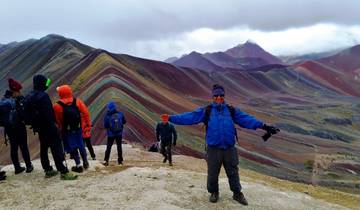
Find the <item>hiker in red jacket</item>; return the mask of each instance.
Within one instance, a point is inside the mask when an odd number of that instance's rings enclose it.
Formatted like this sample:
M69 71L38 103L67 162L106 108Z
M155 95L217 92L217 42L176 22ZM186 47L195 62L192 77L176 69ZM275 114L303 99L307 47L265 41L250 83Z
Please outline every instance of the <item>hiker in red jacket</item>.
M86 130L91 129L91 125L90 116L88 110L86 106L80 99L73 97L72 90L69 85L63 85L59 87L58 86L57 90L60 100L53 106L54 108L56 118L56 122L61 131L62 137L64 144L64 148L65 152L70 153L75 160L76 166L72 167L72 171L79 172L79 173L83 172L83 169L87 169L89 165L85 148L83 140L83 131ZM83 165L82 167L78 151L79 150L83 161Z

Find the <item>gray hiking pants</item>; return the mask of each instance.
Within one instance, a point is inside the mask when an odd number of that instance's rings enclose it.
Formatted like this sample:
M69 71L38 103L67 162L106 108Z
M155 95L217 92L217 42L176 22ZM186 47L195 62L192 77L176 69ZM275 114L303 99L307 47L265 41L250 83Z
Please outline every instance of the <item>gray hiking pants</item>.
M208 193L219 192L218 178L221 168L222 164L223 165L227 176L231 191L234 193L240 193L242 188L240 182L238 171L238 167L239 161L237 151L235 147L228 148L227 150L211 147L207 147L207 160L208 170L207 187Z

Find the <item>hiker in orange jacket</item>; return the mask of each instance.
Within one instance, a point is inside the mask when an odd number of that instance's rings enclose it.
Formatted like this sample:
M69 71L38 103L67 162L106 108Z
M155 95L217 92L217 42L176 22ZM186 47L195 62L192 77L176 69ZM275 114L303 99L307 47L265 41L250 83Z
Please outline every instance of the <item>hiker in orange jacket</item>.
M64 85L57 87L57 91L60 99L54 106L54 109L56 118L56 122L61 132L64 144L64 148L65 152L70 153L75 160L76 166L72 167L72 171L79 172L79 173L83 172L83 168L87 169L89 165L85 148L83 140L83 131L88 131L91 127L90 115L86 106L80 99L73 97L72 90L69 85ZM79 149L83 162L83 167L82 167L78 151Z

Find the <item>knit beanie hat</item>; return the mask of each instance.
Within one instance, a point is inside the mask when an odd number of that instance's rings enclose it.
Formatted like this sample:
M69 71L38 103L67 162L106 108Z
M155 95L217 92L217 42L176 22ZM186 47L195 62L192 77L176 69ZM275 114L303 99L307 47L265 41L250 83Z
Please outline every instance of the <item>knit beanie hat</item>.
M212 90L212 96L219 95L225 95L225 93L224 89L221 85L215 84L214 83Z
M17 81L11 78L8 79L9 89L12 91L18 91L22 89L22 85Z

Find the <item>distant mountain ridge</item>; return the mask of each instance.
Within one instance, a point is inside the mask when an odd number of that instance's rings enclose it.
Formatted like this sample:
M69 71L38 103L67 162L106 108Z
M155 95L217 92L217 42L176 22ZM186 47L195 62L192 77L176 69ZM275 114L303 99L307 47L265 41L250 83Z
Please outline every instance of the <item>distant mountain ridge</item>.
M258 44L248 41L245 43L229 49L224 52L219 52L200 54L202 53L193 52L189 54L177 59L172 62L175 65L187 67L192 68L196 68L201 69L207 71L214 71L228 69L248 70L264 66L274 64L284 64L280 59L263 50Z
M179 59L178 57L171 57L165 60L163 61L167 63L172 63Z
M337 69L341 69L347 72L352 73L355 71L360 69L360 45L357 45L350 48L341 51L331 56L319 59L319 62L321 62L327 65Z
M10 42L12 43L4 44L0 44L0 53L6 50L7 49L14 47L19 43L17 42Z
M0 79L3 80L9 77L12 77L29 84L32 82L31 77L35 72L48 73L54 77L56 77L63 74L66 69L64 66L71 66L77 62L85 55L93 49L86 45L82 44L75 40L66 38L59 35L50 34L38 40L32 39L17 43L7 48L7 49L0 53L0 68L1 70ZM2 88L6 87L7 83L2 83L0 86Z
M172 64L185 67L194 68L200 69L208 71L215 71L220 70L223 68L222 67L217 65L211 61L201 54L197 52L194 51L189 54L177 60Z
M260 58L264 60L269 64L283 64L283 63L280 59L273 55L265 51L265 50L255 43L251 41L247 41L246 43L242 44L230 49L226 50L225 53L236 58Z
M295 64L308 60L318 60L322 58L329 57L338 53L344 49L336 49L338 50L334 50L322 52L312 53L297 55L283 56L279 56L279 57L283 62L288 64L291 65Z

